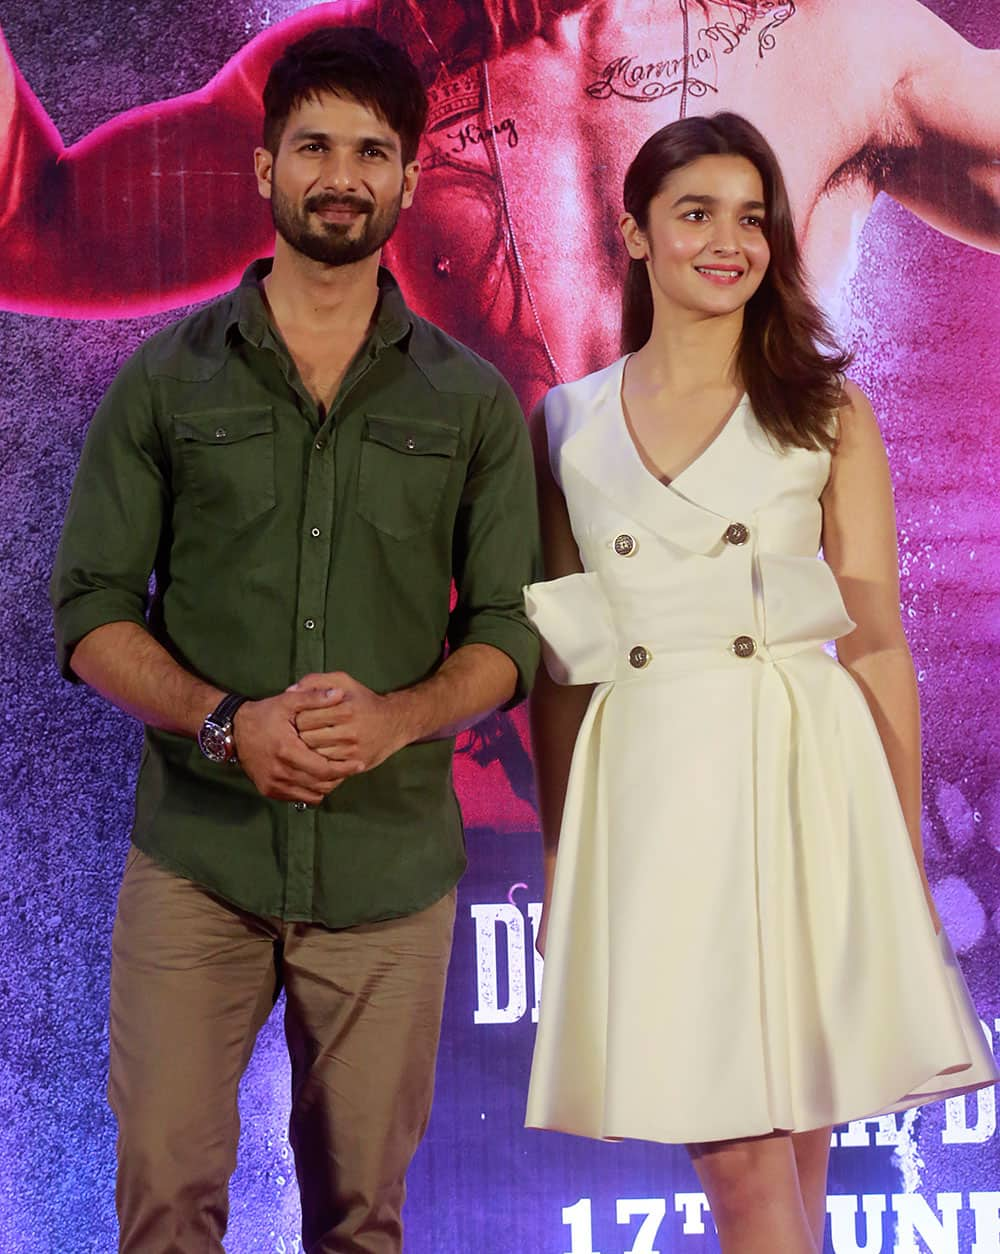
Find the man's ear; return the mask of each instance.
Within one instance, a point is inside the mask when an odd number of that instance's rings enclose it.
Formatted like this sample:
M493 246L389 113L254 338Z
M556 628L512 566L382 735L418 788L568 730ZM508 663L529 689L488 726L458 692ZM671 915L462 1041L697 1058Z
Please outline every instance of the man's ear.
M401 208L408 208L412 203L421 171L420 162L415 160L404 166Z
M254 162L258 191L262 198L271 199L274 156L267 148L257 147L254 151Z

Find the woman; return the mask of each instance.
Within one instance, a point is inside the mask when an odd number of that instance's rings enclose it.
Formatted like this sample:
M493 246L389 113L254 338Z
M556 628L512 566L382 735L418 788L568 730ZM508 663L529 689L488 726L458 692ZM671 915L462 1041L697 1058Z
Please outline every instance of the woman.
M971 1090L998 1076L929 893L920 846L919 712L912 663L900 621L896 539L889 473L877 423L804 285L784 183L772 150L744 118L726 113L674 122L647 140L627 172L621 229L631 261L623 299L623 360L549 394L533 421L548 580L527 589L528 609L544 640L547 666L531 706L546 857L545 982L526 1122L583 1135L687 1143L727 1254L813 1254L822 1248L830 1125ZM822 646L836 639L837 661Z

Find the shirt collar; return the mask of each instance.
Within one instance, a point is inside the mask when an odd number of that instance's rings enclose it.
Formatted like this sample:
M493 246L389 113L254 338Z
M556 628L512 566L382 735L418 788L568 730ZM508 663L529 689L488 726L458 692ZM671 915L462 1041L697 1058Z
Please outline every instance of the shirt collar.
M230 313L225 325L227 339L235 330L248 342L259 348L269 341L273 342L274 334L261 289L262 282L272 268L273 258L263 258L254 261L246 269L239 285L232 294ZM413 316L406 303L398 283L388 269L380 266L377 277L379 296L373 331L377 348L401 343L412 328Z

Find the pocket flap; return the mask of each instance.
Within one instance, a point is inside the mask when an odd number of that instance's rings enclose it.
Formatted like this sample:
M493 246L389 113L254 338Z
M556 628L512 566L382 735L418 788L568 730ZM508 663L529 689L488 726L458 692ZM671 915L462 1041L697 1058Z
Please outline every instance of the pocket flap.
M173 414L174 435L178 441L187 440L209 444L230 444L255 436L274 432L274 414L270 408L262 409L258 407L242 409L220 409Z
M365 439L402 453L413 455L432 455L453 457L457 450L460 432L458 427L417 423L394 417L368 416L365 421Z

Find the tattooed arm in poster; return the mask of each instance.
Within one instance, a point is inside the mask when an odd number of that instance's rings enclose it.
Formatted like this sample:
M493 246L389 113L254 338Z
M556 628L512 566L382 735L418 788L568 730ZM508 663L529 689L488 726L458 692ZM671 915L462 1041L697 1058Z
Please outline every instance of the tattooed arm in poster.
M1000 54L976 48L916 0L825 0L671 3L655 8L645 0L543 0L530 28L505 4L409 3L388 9L371 0L313 4L257 36L199 91L122 113L67 149L0 38L0 304L16 311L94 317L156 312L216 294L235 283L248 260L269 250L273 231L266 213L247 213L244 181L253 179L248 155L259 138L259 92L268 66L283 45L318 24L360 22L391 28L446 93L487 61L499 86L512 73L525 126L507 96L490 126L490 101L473 102L423 155L450 207L439 225L431 197L391 258L417 307L449 328L456 309L477 311L473 324L489 319L488 342L516 341L518 354L544 348L538 379L589 368L548 345L541 323L559 319L559 302L550 310L548 285L564 291L562 274L534 274L536 306L519 271L506 296L490 292L504 268L532 269L513 244L515 232L553 211L560 192L551 185L552 143L562 146L561 166L581 173L597 163L623 121L609 110L615 102L636 113L631 121L648 133L686 107L690 112L736 107L764 129L802 190L795 217L820 280L828 252L844 257L875 193L884 190L941 231L980 248L1000 250ZM628 68L643 79L638 105L620 88L604 101L595 86L653 39L663 60ZM453 244L484 235L483 210L493 212L494 258L461 267L434 242L443 229ZM533 96L550 125L540 126L527 99ZM586 263L594 273L609 263L592 255ZM515 330L518 304L531 306ZM452 172L434 169L442 161L463 167ZM802 134L811 136L811 150L802 155ZM509 185L495 167L508 162ZM446 283L449 260L458 283ZM808 83L823 88L801 99Z
M11 50L0 31L0 295L2 307L20 312L92 317L151 313L208 297L236 283L250 258L270 252L274 231L266 211L247 212L254 177L250 155L260 139L261 92L270 66L284 45L322 24L375 23L372 0L342 0L309 8L250 40L201 90L120 114L68 148L15 64Z

